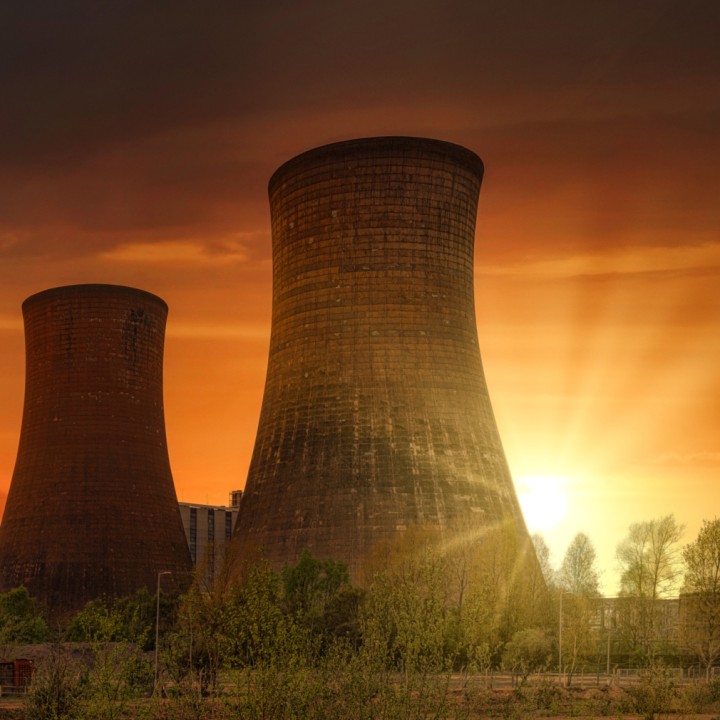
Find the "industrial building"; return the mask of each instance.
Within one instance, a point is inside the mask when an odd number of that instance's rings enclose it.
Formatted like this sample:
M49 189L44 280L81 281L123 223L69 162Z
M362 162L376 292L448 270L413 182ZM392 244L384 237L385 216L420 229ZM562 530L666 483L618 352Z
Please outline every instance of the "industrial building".
M78 285L55 288L33 295L23 303L26 346L26 378L24 408L17 458L0 530L0 593L23 584L35 598L46 605L52 621L67 617L94 598L127 596L143 586L154 590L159 572L170 572L189 581L190 557L182 526L168 458L163 405L162 371L167 306L161 298L136 288L111 285Z
M448 533L461 526L473 528L479 538L488 528L510 522L525 539L527 533L497 429L481 363L474 305L473 276L476 209L484 165L476 154L455 144L422 138L382 137L347 141L309 150L281 166L269 181L273 250L273 309L269 361L259 426L236 532L239 547L260 546L274 566L296 561L305 547L317 555L346 561L354 573L376 546L411 525L429 525Z
M202 567L206 581L212 581L215 571L224 558L226 546L231 540L237 519L239 502L243 491L232 491L231 496L231 503L228 507L182 502L178 504L193 567Z

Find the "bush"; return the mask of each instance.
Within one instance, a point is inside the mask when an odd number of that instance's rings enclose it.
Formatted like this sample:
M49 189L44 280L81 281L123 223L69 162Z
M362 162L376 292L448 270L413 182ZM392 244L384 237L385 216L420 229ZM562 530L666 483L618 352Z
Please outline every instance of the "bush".
M65 639L74 642L116 642L127 641L147 650L152 649L154 641L155 599L144 587L132 595L113 600L101 599L92 600L72 618L65 630ZM163 617L168 615L166 607Z
M82 669L79 664L66 657L61 656L57 651L53 651L38 667L30 684L25 709L25 720L64 720L75 717L82 689Z
M670 711L675 695L675 687L670 670L660 664L652 664L648 670L642 675L639 685L629 687L627 691L634 710L642 715L645 720L654 720L656 714Z
M515 675L520 676L521 683L525 682L530 673L544 671L550 663L552 652L552 643L543 630L535 628L517 631L506 645L502 658L503 666Z
M46 622L26 588L22 586L0 595L0 644L17 643L29 644L43 642L47 640L49 633L48 627Z

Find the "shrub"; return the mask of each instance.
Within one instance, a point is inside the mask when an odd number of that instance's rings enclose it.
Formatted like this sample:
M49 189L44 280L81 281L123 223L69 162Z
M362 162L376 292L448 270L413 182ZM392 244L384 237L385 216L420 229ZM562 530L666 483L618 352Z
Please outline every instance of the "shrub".
M66 657L61 656L59 652L53 651L38 667L30 684L25 709L25 720L63 720L74 717L79 705L79 699L82 689L82 669L79 664Z
M651 664L648 670L642 674L639 685L629 687L627 691L634 710L642 715L645 720L654 720L656 714L662 712L668 712L675 697L675 687L670 670L660 664Z
M37 643L46 641L49 633L47 623L38 609L35 602L25 587L21 586L0 595L0 644L17 643Z

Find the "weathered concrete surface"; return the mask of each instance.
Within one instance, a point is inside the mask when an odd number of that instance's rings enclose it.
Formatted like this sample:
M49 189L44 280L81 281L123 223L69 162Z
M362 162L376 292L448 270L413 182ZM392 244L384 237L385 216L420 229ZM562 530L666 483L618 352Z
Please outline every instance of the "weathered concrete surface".
M241 546L261 545L274 565L296 560L305 546L319 556L343 559L355 570L376 544L412 523L450 528L469 517L479 531L508 518L527 534L495 423L480 358L474 309L473 267L476 209L483 168L480 158L464 148L444 142L414 138L373 138L340 143L312 150L289 161L274 174L269 185L273 241L273 317L268 372L256 443L235 534Z
M26 341L26 381L24 411L17 459L0 532L0 592L22 584L58 617L81 607L89 600L102 595L123 596L141 587L154 588L158 571L188 572L191 566L168 459L162 393L163 344L168 307L160 298L137 289L107 285L79 285L56 288L32 296L23 303Z

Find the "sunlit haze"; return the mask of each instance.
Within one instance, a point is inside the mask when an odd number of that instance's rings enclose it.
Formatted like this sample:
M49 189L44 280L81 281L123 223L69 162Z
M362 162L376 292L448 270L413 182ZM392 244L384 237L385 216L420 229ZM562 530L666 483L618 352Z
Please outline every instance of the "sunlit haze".
M550 476L518 477L515 482L516 488L523 513L528 529L532 533L539 532L549 539L552 531L556 529L568 512L568 498L564 487L570 483L567 479Z
M7 492L13 471L23 404L24 354L21 303L32 293L59 285L90 282L127 284L159 294L170 306L165 357L165 408L170 456L178 495L182 500L226 504L230 491L244 486L258 422L269 344L272 283L267 179L280 164L308 148L351 137L400 134L432 137L459 143L477 153L486 164L477 220L475 300L481 354L498 427L530 529L544 533L557 566L575 532L587 532L597 550L605 593L616 594L615 548L630 524L675 512L689 542L720 507L720 332L720 177L718 5L698 0L554 4L553 9L526 0L497 3L293 3L141 4L126 13L120 4L11 2L3 42L0 144L0 491Z

